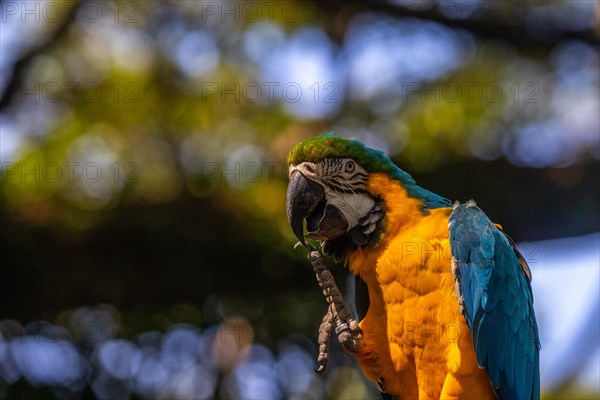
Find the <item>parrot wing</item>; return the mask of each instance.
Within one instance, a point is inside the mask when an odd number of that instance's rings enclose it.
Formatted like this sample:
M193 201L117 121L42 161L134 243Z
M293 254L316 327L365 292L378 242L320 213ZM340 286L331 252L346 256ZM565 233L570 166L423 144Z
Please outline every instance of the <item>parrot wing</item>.
M449 227L451 251L453 259L453 272L462 310L472 334L474 347L478 365L486 368L499 399L539 399L540 393L539 370L539 337L534 311L529 268L510 238L497 228L485 214L471 200L470 202L456 206L449 218Z

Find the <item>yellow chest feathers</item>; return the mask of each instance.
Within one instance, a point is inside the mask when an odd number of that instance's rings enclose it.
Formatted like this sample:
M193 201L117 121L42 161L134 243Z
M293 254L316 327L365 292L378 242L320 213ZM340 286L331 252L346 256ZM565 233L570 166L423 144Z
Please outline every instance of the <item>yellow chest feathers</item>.
M447 223L451 208L436 209L423 213L419 201L407 196L405 191L396 183L383 176L370 177L372 193L378 190L386 205L386 233L380 245L374 249L359 249L348 255L348 265L352 272L361 276L368 286L370 304L367 314L360 324L364 335L364 350L356 355L365 374L372 380L383 379L384 389L403 398L429 397L439 397L443 389L463 393L464 379L478 379L482 384L471 385L477 393L486 395L491 393L486 374L476 366L471 335L459 308L450 267L451 253ZM454 378L455 387L447 381Z

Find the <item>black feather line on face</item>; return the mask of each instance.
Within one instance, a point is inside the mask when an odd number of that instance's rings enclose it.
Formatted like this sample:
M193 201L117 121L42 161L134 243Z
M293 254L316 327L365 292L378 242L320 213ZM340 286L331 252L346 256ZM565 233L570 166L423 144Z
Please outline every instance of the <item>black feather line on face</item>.
M362 193L367 194L365 187L368 175L361 171L358 171L350 173L346 172L344 166L346 161L342 159L324 159L322 165L322 183L334 191L341 193L351 194L356 193Z
M341 193L350 194L368 194L368 193L364 188L360 187L349 189L342 187L337 184L334 184L325 180L323 180L323 182L326 186L334 191Z
M369 176L361 172L357 172L351 177L349 178L351 179L355 179L357 177L362 178L360 179L366 180L368 177Z

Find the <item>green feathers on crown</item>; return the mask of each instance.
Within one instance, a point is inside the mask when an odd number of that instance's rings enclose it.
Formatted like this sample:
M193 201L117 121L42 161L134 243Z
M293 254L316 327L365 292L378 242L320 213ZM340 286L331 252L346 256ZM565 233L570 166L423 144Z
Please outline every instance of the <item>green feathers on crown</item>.
M333 132L329 133L307 139L301 142L290 151L288 158L288 164L292 164L296 165L305 161L316 163L321 161L326 158L352 158L370 173L385 173L394 178L402 181L406 180L414 182L409 174L399 169L383 152L366 147L362 143L357 141L334 136Z
M418 186L409 174L398 167L381 151L369 148L357 141L334 136L333 132L307 139L296 145L290 152L288 158L288 164L296 165L302 162L319 162L326 158L352 158L370 173L385 173L393 179L400 181L410 196L420 199L429 208L445 207L451 205L451 201Z

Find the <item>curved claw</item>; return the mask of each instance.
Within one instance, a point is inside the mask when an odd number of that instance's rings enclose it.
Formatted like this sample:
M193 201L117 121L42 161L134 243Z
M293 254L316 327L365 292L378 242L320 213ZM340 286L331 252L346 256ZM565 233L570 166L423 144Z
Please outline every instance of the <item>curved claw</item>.
M306 242L302 243L301 241L298 241L293 247L294 250L301 246L302 246L308 249L312 252L312 251L316 251L316 249L313 244L309 242Z

